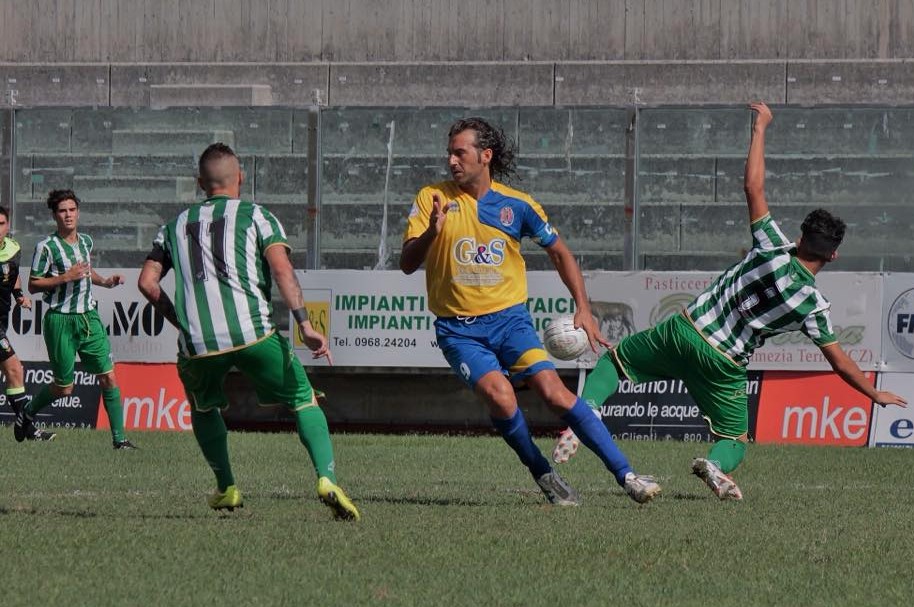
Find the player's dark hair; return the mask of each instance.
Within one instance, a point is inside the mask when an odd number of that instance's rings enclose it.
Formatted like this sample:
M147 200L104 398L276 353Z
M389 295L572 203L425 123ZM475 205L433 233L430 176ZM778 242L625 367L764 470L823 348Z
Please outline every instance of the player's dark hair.
M212 161L220 160L226 157L237 157L231 147L221 142L217 142L208 146L201 155L199 159L198 166L199 174L203 177L206 173L206 166Z
M808 214L801 225L802 236L801 247L805 253L820 261L830 261L833 254L841 243L845 235L846 225L844 221L823 209L816 209Z
M58 190L54 190L50 191L47 197L47 206L52 212L56 212L59 204L64 201L69 199L74 201L78 209L80 205L80 200L72 190L66 189L62 189Z
M476 146L478 150L492 149L492 158L489 167L492 178L506 182L517 176L516 169L516 152L514 142L506 136L502 129L489 123L481 117L470 117L456 121L450 128L448 135L449 139L466 130L473 130L476 134Z
M0 206L0 215L4 216L9 222L9 211L8 207Z

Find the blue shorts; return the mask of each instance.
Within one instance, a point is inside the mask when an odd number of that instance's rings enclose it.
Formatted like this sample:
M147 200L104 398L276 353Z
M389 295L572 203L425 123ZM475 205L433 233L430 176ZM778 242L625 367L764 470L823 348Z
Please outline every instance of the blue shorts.
M509 376L513 382L518 382L543 370L556 368L550 361L525 305L519 304L504 310L476 317L439 317L435 323L438 344L451 367L472 389L483 375L495 370Z

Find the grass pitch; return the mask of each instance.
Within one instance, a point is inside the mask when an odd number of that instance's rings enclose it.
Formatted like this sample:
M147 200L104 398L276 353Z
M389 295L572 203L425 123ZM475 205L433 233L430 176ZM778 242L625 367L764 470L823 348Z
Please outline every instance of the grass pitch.
M246 508L227 514L212 513L204 503L214 481L190 434L133 434L140 452L113 452L106 432L63 431L53 444L15 443L7 427L0 436L0 548L5 576L2 605L367 605L760 605L876 605L909 604L914 556L914 488L909 450L812 448L753 445L736 477L746 497L742 503L721 503L688 471L691 457L705 453L706 445L673 442L621 444L640 471L661 477L665 495L644 507L628 500L590 453L583 453L559 469L582 494L585 504L573 509L550 507L502 440L490 437L336 435L335 440L341 483L362 510L362 523L336 522L316 498L313 474L305 451L293 434L230 434L232 459ZM539 441L545 452L552 441Z

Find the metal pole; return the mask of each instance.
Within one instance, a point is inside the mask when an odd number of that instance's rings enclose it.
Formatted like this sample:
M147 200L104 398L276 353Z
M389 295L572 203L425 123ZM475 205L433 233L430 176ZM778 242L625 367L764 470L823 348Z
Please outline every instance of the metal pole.
M639 216L640 212L639 171L639 130L638 119L640 111L637 106L629 109L627 122L626 135L625 180L623 263L624 270L629 271L640 270L642 265L640 251Z
M15 133L15 117L13 109L0 110L0 205L5 206L15 216L13 209L13 194L15 190L15 147L14 143Z
M307 237L307 269L319 269L321 265L320 233L321 225L321 167L322 163L321 152L321 124L320 107L312 106L308 112L308 156L307 217L306 221Z

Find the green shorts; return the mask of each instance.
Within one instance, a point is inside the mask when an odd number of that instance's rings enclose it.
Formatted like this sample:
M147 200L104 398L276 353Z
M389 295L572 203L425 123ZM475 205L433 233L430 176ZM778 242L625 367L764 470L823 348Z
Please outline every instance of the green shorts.
M727 438L737 438L748 432L748 402L746 390L747 374L745 367L738 365L706 341L683 314L677 314L654 327L623 339L615 350L616 360L625 377L636 383L669 378L682 380L707 421L713 434Z
M42 330L56 385L64 387L73 384L75 376L75 363L77 352L85 369L92 374L105 374L111 372L114 368L108 337L97 310L74 314L51 311L44 315Z
M260 341L238 349L214 355L191 358L179 357L177 366L179 375L188 397L197 411L204 412L216 408L224 408L228 405L223 388L224 377L232 367L236 367L253 383L260 405L285 405L291 409L298 410L315 404L313 390L301 364L294 355L287 339L276 332Z

